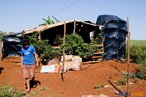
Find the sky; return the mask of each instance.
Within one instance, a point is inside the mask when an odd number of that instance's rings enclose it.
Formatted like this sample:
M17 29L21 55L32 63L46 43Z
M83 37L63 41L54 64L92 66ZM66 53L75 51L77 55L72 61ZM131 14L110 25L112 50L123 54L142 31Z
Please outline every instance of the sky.
M43 18L47 19L49 15L50 17L53 16L59 20L61 21L70 20L74 20L72 19L83 21L91 21L96 24L97 17L100 15L105 15L103 14L111 15L115 15L124 20L127 21L127 18L129 18L129 30L131 33L131 37L129 37L133 40L146 40L146 36L145 32L146 32L145 28L146 18L146 0L0 0L0 31L9 32L20 32L26 29L34 28L43 23Z

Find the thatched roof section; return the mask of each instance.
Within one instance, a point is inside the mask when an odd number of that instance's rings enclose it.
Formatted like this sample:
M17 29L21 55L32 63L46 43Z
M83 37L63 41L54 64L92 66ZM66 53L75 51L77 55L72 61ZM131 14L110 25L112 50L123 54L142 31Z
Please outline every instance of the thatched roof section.
M90 22L84 22L76 20L66 20L68 21L61 22L55 23L57 24L45 25L39 26L33 29L30 29L24 30L24 34L29 34L35 32L40 32L54 27L55 29L55 27L64 25L66 22L66 24L70 23L74 23L75 21L76 25L80 24L92 26L96 26L98 25Z

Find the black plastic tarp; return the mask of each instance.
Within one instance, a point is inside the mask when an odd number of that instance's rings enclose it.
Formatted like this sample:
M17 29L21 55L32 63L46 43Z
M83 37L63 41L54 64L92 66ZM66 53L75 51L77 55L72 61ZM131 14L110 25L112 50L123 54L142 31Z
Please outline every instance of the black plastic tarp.
M13 34L3 35L2 38L2 60L8 56L9 55L20 55L21 45L21 41L23 37L23 33L11 33Z
M124 59L125 57L126 48L126 44L125 39L126 41L127 26L127 22L123 20L117 16L113 15L101 15L99 16L98 17L96 23L97 25L101 25L103 26L104 42L104 59L108 60L109 59Z

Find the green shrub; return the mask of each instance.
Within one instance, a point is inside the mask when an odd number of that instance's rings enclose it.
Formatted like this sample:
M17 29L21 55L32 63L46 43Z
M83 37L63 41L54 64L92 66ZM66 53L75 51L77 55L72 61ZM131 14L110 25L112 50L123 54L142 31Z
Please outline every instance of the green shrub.
M96 44L102 44L103 40L103 33L99 33L98 35L97 33L95 40L93 41L92 42Z
M76 33L72 33L71 35L67 35L66 38L64 48L65 46L65 53L68 54L74 55L78 55L83 58L87 59L91 57L92 55L93 57L94 52L97 52L98 50L97 46L93 44L96 44L92 42L89 44L90 43L85 43L82 38L81 36L80 36ZM45 63L49 60L55 57L61 56L63 51L63 43L60 48L56 49L52 47L49 43L49 40L44 40L38 39L39 35L39 33L37 32L31 35L32 36L28 36L26 37L30 40L30 44L37 48L39 57L44 60ZM63 41L63 38L62 39Z
M33 34L34 35L28 36L26 37L30 40L30 44L34 46L37 50L37 52L39 56L42 60L44 64L48 62L48 60L51 60L53 58L61 55L61 50L59 49L54 49L49 43L48 45L49 40L46 40L38 39L39 34L37 32Z
M15 89L9 86L2 86L4 87L0 87L0 97L23 97L23 93L22 93L19 91L18 91Z
M144 73L140 71L141 72L136 72L135 74L136 78L146 80L146 74L144 74Z
M72 33L71 35L67 35L65 45L65 53L68 54L74 55L78 55L83 58L88 58L92 56L93 56L94 52L95 52L99 49L91 43L89 44L84 42L84 41L81 36L80 36L76 33Z

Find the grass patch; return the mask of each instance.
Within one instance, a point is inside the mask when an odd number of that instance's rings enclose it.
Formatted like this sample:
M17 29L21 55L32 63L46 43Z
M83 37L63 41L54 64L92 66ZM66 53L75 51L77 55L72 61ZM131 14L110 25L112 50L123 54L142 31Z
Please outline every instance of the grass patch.
M10 86L4 86L0 87L0 97L36 97L34 96L38 95L43 91L47 90L49 88L45 87L41 87L39 91L34 91L29 93L31 94L25 94L24 92L20 91L17 90ZM50 97L54 97L51 95L47 96Z
M22 92L17 90L10 86L2 86L4 87L0 87L0 97L24 97L25 96Z
M41 91L47 90L49 88L45 87L41 87L40 90Z
M31 96L34 96L38 95L43 91L47 90L49 88L45 87L42 87L38 90L40 91L35 91L30 93Z
M117 85L126 85L127 81L126 79L121 79L119 80L118 80L114 83Z
M103 85L97 85L93 88L96 89L100 89L104 87Z

